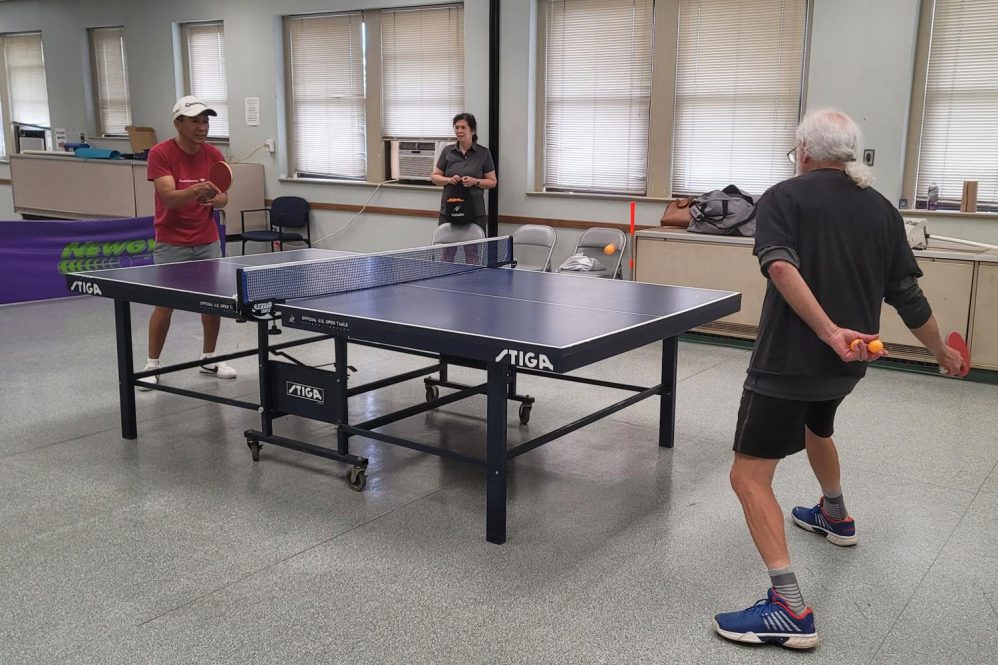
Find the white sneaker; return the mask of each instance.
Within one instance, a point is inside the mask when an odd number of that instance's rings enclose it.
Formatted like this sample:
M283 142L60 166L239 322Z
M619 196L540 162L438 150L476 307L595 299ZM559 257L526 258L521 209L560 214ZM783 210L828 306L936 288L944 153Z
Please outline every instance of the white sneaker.
M221 379L235 379L237 376L237 372L235 369L224 362L216 362L218 363L202 364L199 369L199 373L213 375ZM206 358L202 360L209 360Z
M159 375L155 375L147 377L138 380L137 385L137 389L140 391L147 392L151 390L151 388L141 385L144 383L158 385L160 381ZM153 364L147 363L142 371L146 371L159 368L160 364Z

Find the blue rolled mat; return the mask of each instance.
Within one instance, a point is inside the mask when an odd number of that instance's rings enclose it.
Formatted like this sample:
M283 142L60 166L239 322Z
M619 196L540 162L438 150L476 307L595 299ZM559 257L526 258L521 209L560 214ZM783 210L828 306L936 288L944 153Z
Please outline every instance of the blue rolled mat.
M96 148L79 148L75 150L75 156L86 159L121 159L119 151Z

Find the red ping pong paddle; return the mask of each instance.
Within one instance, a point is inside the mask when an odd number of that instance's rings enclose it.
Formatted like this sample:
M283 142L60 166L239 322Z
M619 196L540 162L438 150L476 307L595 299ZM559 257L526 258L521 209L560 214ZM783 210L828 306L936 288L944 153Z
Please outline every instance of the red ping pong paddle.
M227 192L232 183L233 176L231 168L225 161L218 161L213 164L210 170L208 180L218 188L223 193Z
M946 341L947 345L960 353L963 359L963 367L957 376L966 377L970 370L970 352L964 339L959 333L954 331L949 336Z

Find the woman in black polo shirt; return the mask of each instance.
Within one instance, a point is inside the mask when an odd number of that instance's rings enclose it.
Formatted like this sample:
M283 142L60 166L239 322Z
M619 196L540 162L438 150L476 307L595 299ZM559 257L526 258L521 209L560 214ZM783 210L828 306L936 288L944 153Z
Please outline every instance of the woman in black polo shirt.
M431 179L433 183L444 187L442 195L439 219L440 224L447 223L446 212L446 203L449 198L461 198L466 200L466 208L469 213L468 220L486 229L486 213L484 199L484 190L497 186L497 176L491 154L487 148L477 143L477 123L473 114L464 112L455 116L452 122L457 143L444 148L432 173Z

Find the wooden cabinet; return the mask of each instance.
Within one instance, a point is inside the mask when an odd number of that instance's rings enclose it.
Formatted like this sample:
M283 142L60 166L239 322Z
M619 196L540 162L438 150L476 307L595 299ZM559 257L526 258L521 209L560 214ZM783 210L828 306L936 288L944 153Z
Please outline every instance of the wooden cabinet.
M742 292L741 311L707 325L702 330L723 333L742 338L754 339L767 281L761 274L750 243L686 240L679 240L637 236L635 249L636 281Z
M991 263L982 263L979 267L978 272L972 331L969 343L971 345L973 366L994 370L998 370L998 261Z
M966 337L969 328L970 308L975 272L975 262L917 257L916 261L924 274L918 281L931 306L942 332L958 331ZM904 324L894 308L884 303L881 316L881 338L890 345L891 355L930 362L935 360Z
M752 252L753 239L703 236L677 231L643 231L636 234L635 257L637 281L738 291L742 293L742 307L740 312L703 327L699 331L746 339L755 339L767 283ZM916 260L925 274L919 281L943 332L957 331L969 338L974 366L998 370L998 258L956 248L916 251ZM885 303L882 311L880 332L893 357L928 362L934 361L904 324L894 309Z
M10 164L14 210L24 215L74 219L96 219L152 216L154 212L154 187L146 178L147 163L130 160L84 160L72 156L12 155ZM264 207L265 172L262 163L232 164L233 181L226 210L229 233L239 233L240 210L260 209ZM247 230L265 228L265 217L260 213L247 215Z

